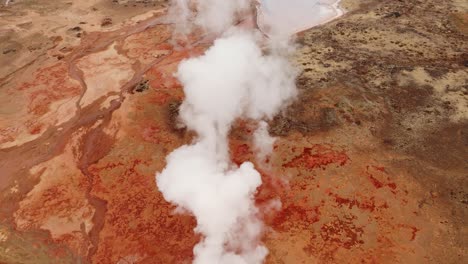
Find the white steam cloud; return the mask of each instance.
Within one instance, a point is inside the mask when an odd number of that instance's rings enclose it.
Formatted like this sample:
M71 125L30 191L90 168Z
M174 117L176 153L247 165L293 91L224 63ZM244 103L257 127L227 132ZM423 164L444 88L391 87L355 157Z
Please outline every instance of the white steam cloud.
M175 22L177 33L181 33L185 34L192 29L192 24L200 27L210 32L217 33L221 33L235 24L237 17L251 8L252 0L173 0L169 15L171 20Z
M254 133L253 137L256 155L257 159L262 163L267 156L267 155L271 153L273 149L274 141L275 143L275 138L269 135L268 128L268 124L264 121L260 121L257 129Z
M229 28L235 20L235 16L250 4L247 0L232 1L220 0L200 0L197 5L199 14L195 16L196 23L207 30L217 32L221 31L225 32L204 55L181 62L178 69L177 76L183 86L186 97L180 108L180 120L198 135L193 144L180 147L167 156L167 167L156 176L157 185L166 200L176 205L183 211L187 211L193 214L197 220L196 232L202 234L203 238L194 248L194 264L253 264L262 263L269 251L260 242L263 225L258 216L258 210L253 199L257 189L261 184L261 176L252 163L246 162L239 166L230 161L227 138L233 122L239 118L247 118L259 121L259 127L254 136L254 141L259 157L267 155L271 150L274 139L268 135L267 123L262 120L271 118L296 96L295 78L296 72L287 59L275 52L265 55L259 44L261 35L251 31ZM175 6L181 10L190 10L188 1L175 0Z

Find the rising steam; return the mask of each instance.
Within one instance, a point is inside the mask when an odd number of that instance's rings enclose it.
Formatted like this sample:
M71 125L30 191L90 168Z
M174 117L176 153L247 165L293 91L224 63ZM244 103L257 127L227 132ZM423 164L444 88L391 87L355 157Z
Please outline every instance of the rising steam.
M221 33L232 26L235 23L237 16L247 11L251 8L252 0L223 0L173 0L172 3L169 16L171 20L176 23L176 33L188 33L194 26L198 26L212 33Z
M247 118L259 121L259 129L254 136L254 141L261 157L271 150L273 139L269 137L266 123L260 120L272 118L288 102L296 96L295 79L295 71L284 57L274 52L266 56L259 45L260 37L256 32L230 28L238 14L244 11L250 3L245 0L234 1L218 0L198 0L198 13L185 15L194 19L196 24L211 32L224 32L202 56L185 60L179 65L177 76L184 88L185 99L180 109L180 118L187 128L196 132L198 136L193 144L183 146L171 153L167 158L167 166L156 178L158 187L166 200L193 214L197 220L196 232L203 235L202 241L194 247L195 264L215 264L262 263L269 251L259 242L263 226L258 217L258 210L255 206L254 199L255 192L261 184L261 177L250 161L238 166L230 161L227 140L228 134L234 121L239 118ZM180 10L191 12L187 1L177 0L174 5Z

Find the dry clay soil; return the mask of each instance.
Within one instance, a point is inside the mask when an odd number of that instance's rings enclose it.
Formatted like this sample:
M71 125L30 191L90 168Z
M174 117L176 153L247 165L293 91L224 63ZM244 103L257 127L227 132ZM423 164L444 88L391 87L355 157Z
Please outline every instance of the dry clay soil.
M300 71L297 82L300 95L284 112L270 121L270 133L277 137L273 153L265 160L258 161L251 143L256 124L248 120L238 120L232 129L229 140L232 160L238 164L250 160L262 174L263 183L254 197L266 227L262 242L271 250L265 263L463 263L467 260L468 153L468 2L461 0L344 0L345 15L329 23L303 32L297 36L298 49L291 59ZM155 174L163 169L168 153L193 139L194 135L177 125L178 108L184 97L182 88L173 75L182 59L201 54L212 44L212 37L194 33L185 42L172 40L172 26L164 23L165 1L117 1L105 0L73 1L18 0L0 8L0 263L190 263L193 258L192 248L202 238L193 231L197 221L190 215L173 213L174 207L164 200L155 183Z

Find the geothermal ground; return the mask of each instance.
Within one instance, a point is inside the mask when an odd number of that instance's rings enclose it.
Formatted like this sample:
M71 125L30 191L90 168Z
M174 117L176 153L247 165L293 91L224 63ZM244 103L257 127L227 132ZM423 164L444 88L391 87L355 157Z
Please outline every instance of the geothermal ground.
M298 34L299 47L291 59L301 72L297 79L299 95L296 101L270 122L270 134L278 138L267 162L256 163L252 141L254 126L249 120L238 120L231 131L229 141L231 158L238 164L251 160L262 174L263 184L254 198L267 228L261 240L270 251L265 263L464 263L468 257L468 180L468 3L461 0L441 1L435 0L413 1L345 0L340 4L347 11L341 18ZM185 42L171 43L172 26L163 23L166 1L46 1L18 0L0 8L0 263L190 263L193 258L192 248L201 238L192 231L197 221L190 215L173 213L175 207L164 200L155 183L154 175L165 167L165 157L176 148L191 141L194 134L177 126L178 108L184 97L182 87L173 76L181 59L201 54L211 45L212 38L194 33ZM274 209L275 201L281 201L281 207Z

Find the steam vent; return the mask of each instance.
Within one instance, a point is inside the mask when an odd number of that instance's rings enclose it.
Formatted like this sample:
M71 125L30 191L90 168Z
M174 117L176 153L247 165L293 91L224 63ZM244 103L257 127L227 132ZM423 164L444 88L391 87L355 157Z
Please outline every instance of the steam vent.
M0 0L0 264L416 264L467 264L468 249L468 1L458 0L47 0Z

